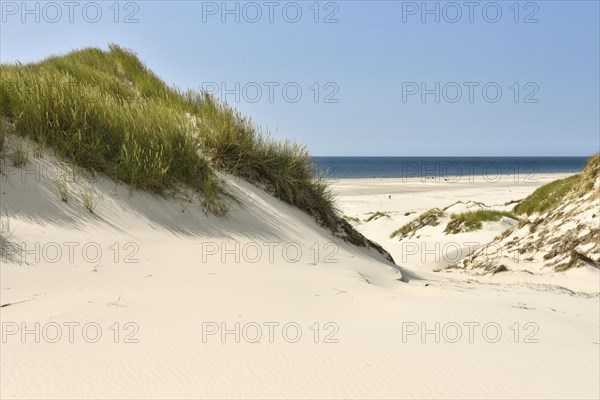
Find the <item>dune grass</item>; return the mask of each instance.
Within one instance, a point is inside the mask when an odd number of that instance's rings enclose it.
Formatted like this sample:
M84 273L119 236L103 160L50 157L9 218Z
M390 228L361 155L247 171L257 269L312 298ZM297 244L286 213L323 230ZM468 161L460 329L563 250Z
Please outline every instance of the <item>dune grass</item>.
M572 195L578 197L586 194L592 191L592 195L594 199L600 197L600 190L593 190L593 189L597 182L600 174L600 152L591 156L587 162L581 177L575 185L573 185L572 191Z
M62 179L56 182L56 183L60 196L62 202L68 202L69 194L68 187L66 181Z
M463 232L467 232L477 230L482 228L482 223L485 222L499 221L502 217L506 217L518 220L518 217L509 212L493 210L479 210L458 214L452 214L451 219L445 228L444 232L448 234L455 234Z
M361 222L360 218L352 216L344 215L343 216L343 217L346 221L354 223L359 223Z
M5 141L8 133L9 127L9 123L3 119L1 119L0 122L0 156L4 156Z
M390 235L390 238L398 238L401 240L407 237L415 234L417 230L423 227L428 226L435 226L439 225L439 218L444 215L443 211L437 208L428 210L420 215L415 219L396 230Z
M332 194L324 179L316 175L314 166L306 147L290 142L278 142L254 126L250 119L243 117L235 110L204 93L190 91L184 92L168 86L139 60L136 53L111 44L108 51L92 48L75 51L63 56L55 56L34 64L4 64L0 66L0 115L3 121L1 140L5 135L5 124L12 126L16 134L32 138L42 149L51 147L58 156L84 168L105 174L134 188L159 193L186 185L198 193L208 211L220 216L227 213L230 199L218 177L218 170L224 170L260 185L280 199L313 215L322 225L333 228L337 220Z
M21 167L27 164L28 156L28 150L25 144L21 139L15 147L10 155L10 159L15 167Z
M82 188L80 191L81 198L83 206L91 213L95 213L94 212L96 206L96 202L95 202L93 193L91 189L86 187L87 188Z
M385 217L389 218L390 216L389 212L385 212L377 211L375 212L371 212L369 217L365 219L365 222L370 222L376 220L380 218Z
M43 147L49 146L61 157L68 159L85 168L104 173L135 188L157 192L161 192L182 183L203 192L214 182L214 176L206 160L197 150L199 141L187 128L185 99L144 67L134 54L112 45L109 52L92 49L77 51L62 57L53 57L35 65L0 65L1 81L0 113L13 123L17 133L28 136ZM209 202L216 204L217 198L207 198Z
M270 137L269 133L260 130L253 125L251 121L229 106L216 100L212 97L205 94L200 98L196 98L196 115L200 117L199 134L203 151L216 167L241 177L264 188L276 197L311 214L324 226L335 229L338 220L333 202L334 197L323 175L319 175L308 151L304 146L289 141L279 142Z
M517 204L513 209L513 213L520 215L524 214L529 216L535 213L541 214L549 210L558 204L566 195L581 179L581 175L574 175L569 177L551 182L539 188L526 198Z

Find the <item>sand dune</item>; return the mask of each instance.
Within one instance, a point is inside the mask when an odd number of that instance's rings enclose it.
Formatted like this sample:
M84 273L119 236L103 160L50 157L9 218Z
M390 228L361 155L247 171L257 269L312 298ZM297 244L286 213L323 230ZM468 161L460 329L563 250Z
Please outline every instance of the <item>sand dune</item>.
M48 174L25 177L17 170L2 181L2 216L10 225L3 232L5 256L1 270L1 318L2 322L1 391L2 398L559 398L595 398L599 396L598 280L580 292L561 289L585 270L561 275L559 283L502 281L500 277L476 278L462 274L434 273L428 263L421 270L410 260L403 264L397 243L388 238L389 233L410 218L402 213L449 205L457 199L499 203L523 197L551 176L526 186L503 181L499 185L414 183L406 187L388 182L338 182L339 204L345 214L358 215L377 210L393 210L393 216L360 225L359 230L391 251L400 267L393 266L374 251L357 248L331 236L304 213L277 200L244 181L223 177L240 202L226 219L204 215L198 203L135 192L101 177L69 183L69 202L62 202L55 183ZM80 189L93 193L96 206L91 214L81 203ZM497 228L478 233L482 242L492 238ZM42 166L56 161L48 157L29 161Z

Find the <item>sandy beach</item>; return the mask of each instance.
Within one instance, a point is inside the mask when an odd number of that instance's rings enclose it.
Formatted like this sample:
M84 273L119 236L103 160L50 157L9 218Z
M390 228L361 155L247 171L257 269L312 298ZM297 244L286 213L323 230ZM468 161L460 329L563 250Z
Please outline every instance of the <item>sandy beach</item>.
M544 176L534 183L497 182L429 183L388 180L341 180L334 184L339 206L346 215L362 217L380 209L392 215L356 227L391 252L399 266L392 265L375 252L348 245L314 224L310 217L241 180L228 177L228 186L242 201L225 221L199 212L200 204L131 191L104 178L69 183L73 196L85 184L97 200L94 214L86 213L81 204L59 202L53 180L43 174L32 180L16 174L4 176L2 210L10 251L1 268L2 330L1 370L2 398L457 398L598 398L599 380L598 271L578 270L546 277L476 277L459 273L435 272L436 262L417 263L414 254L403 261L403 250L388 234L410 218L403 213L447 206L459 200L499 204L524 197L556 176ZM484 242L499 232L498 225L470 235L469 239ZM420 239L432 243L446 239L434 235ZM43 164L53 161L48 157L33 162ZM31 206L32 199L45 208Z
M553 399L600 400L600 54L600 1L539 1L535 2L321 1L292 2L216 1L29 2L0 1L0 399L253 399L391 399L456 400Z
M479 203L494 209L510 211L514 206L514 202L525 198L537 188L552 181L570 176L567 174L541 174L528 177L521 177L513 175L496 176L492 178L483 176L463 176L450 178L448 182L441 178L422 177L418 178L343 179L332 181L342 213L347 216L358 218L363 221L369 217L369 213L384 212L390 215L370 222L357 224L356 228L362 233L384 246L399 264L414 270L430 271L448 264L457 258L466 256L470 250L489 242L509 226L503 223L489 225L475 232L458 235L444 235L441 229L424 229L422 238L402 243L389 237L392 232L427 210L452 206L448 213L465 211ZM415 251L413 244L419 248L417 254L409 254ZM426 249L434 249L431 253L427 253ZM453 250L457 254L449 254ZM446 245L447 251L443 250Z

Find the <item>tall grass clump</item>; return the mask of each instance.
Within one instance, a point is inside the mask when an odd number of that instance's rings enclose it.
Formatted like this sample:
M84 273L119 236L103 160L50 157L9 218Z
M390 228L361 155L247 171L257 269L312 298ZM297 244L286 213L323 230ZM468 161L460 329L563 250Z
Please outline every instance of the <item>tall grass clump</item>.
M229 196L218 179L215 170L223 170L246 179L264 188L278 198L311 214L323 225L335 229L340 221L333 204L333 196L324 177L317 175L311 158L306 148L295 143L276 141L232 108L204 93L184 92L168 86L139 60L135 53L112 44L107 51L93 48L75 51L63 56L54 56L35 64L0 64L0 117L12 126L18 135L28 136L39 144L41 149L50 148L58 155L84 168L102 173L139 189L160 193L186 185L201 194L205 210L221 216L227 212Z
M199 140L190 130L188 115L190 105L178 91L169 87L144 66L134 53L111 44L109 52L96 49L80 50L61 57L52 57L38 64L0 66L0 115L11 122L18 134L26 135L40 144L51 148L64 157L85 168L104 173L133 187L159 193L182 184L192 187L202 194L210 209L214 211L221 209L223 191L215 190L216 176L200 149Z
M240 115L237 111L206 94L195 99L201 124L199 134L204 152L215 166L265 188L276 197L313 215L319 223L332 229L336 228L339 220L333 202L333 195L324 177L318 174L308 151L305 147L289 141L279 142L270 137L268 132L262 132L253 125L251 120Z

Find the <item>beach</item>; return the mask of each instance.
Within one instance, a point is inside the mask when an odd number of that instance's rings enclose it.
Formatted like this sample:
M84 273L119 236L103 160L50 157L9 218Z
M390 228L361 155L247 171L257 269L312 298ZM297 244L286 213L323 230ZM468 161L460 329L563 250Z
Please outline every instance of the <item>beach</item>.
M356 225L357 229L392 253L396 266L375 252L343 242L316 225L307 214L275 199L240 179L228 177L228 187L241 201L226 220L202 214L199 203L158 197L100 178L86 184L97 200L93 215L74 202L60 203L52 179L24 180L17 174L5 177L2 210L9 222L10 260L2 260L1 285L3 341L1 363L2 396L8 398L366 398L527 398L598 398L598 372L598 271L576 270L554 276L473 276L465 273L437 271L435 262L416 263L414 257L403 260L402 249L388 235L411 217L431 207L445 207L459 200L498 204L525 197L537 187L559 176L548 175L525 184L512 181L459 183L386 180L341 180L333 184L342 213L363 219L369 212L388 211L391 216ZM497 234L498 226L492 227L469 238L483 242ZM45 207L31 207L31 198ZM75 192L81 180L68 187ZM49 157L32 162L50 163ZM428 241L444 240L441 235Z
M318 2L159 1L123 2L2 2L0 78L0 399L426 399L600 399L600 149L598 139L600 73L599 1L493 2L330 1Z
M434 208L442 209L458 203L459 207L454 207L456 213L467 210L459 204L464 202L468 206L476 206L480 203L493 209L510 211L517 200L524 199L537 188L552 181L570 176L573 174L559 173L522 177L511 175L496 176L492 178L479 175L467 175L451 178L447 181L438 177L389 178L369 179L342 179L331 181L343 214L352 218L368 219L370 213L383 212L387 215L372 222L355 225L359 231L386 248L399 264L417 270L431 270L449 264L452 258L444 259L441 249L428 255L420 249L434 249L437 243L442 247L451 243L455 244L463 250L457 256L466 256L470 245L475 248L489 242L508 227L502 223L487 227L472 234L449 236L439 230L428 232L418 241L411 241L419 246L419 252L413 255L406 252L408 244L394 240L389 237L394 230L409 222L422 213Z

